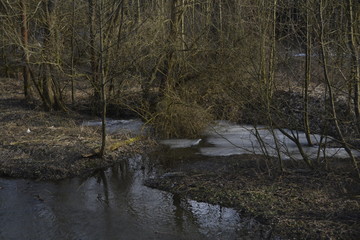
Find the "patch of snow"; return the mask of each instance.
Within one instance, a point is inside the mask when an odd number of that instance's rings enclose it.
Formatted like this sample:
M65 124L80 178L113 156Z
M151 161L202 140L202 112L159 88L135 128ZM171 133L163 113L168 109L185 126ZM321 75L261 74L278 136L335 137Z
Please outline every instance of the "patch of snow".
M274 129L273 132L265 126L238 125L227 121L218 121L215 125L208 128L204 133L203 144L198 146L201 139L169 139L160 141L160 143L170 146L170 148L188 148L196 146L199 154L206 156L226 156L246 154L267 154L270 156L277 157L278 153L276 149L276 142L280 152L280 156L284 159L302 159L299 149L295 143L278 129ZM298 139L302 147L304 153L310 158L315 159L317 155L330 157L347 158L348 156L344 148L331 148L321 149L317 146L308 146L306 136L304 132L294 131L287 129L283 129L284 132ZM316 134L311 134L311 141L316 144L320 142L321 136ZM353 153L356 156L360 156L360 152L354 150ZM330 137L327 137L329 142L334 140Z

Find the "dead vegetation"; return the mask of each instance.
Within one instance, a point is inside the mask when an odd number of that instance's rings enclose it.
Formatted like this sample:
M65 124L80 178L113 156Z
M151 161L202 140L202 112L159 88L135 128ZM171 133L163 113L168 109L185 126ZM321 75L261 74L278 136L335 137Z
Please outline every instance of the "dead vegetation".
M249 216L270 227L271 234L265 238L276 239L280 237L286 239L357 239L360 235L360 183L349 160L331 159L331 170L323 172L321 165L316 171L308 171L304 165L298 163L294 165L288 163L287 172L279 175L274 165L270 175L266 172L265 157L249 155L224 158L212 158L192 162L178 163L167 171L179 173L175 175L167 174L162 177L148 180L146 184L151 187L162 189L188 198L234 208L239 210L245 216Z
M156 105L157 109L155 113L149 121L149 122L154 128L158 135L166 138L177 137L184 137L193 138L201 135L204 130L211 122L213 117L210 113L200 106L193 102L187 102L183 100L179 97L173 96L167 96Z
M134 139L127 135L114 135L108 136L109 155L102 159L96 156L96 149L98 149L101 143L101 134L98 128L81 126L82 122L91 118L86 115L81 115L75 112L45 112L25 103L22 99L22 95L16 91L20 83L13 79L2 79L1 82L3 89L0 100L0 120L1 124L0 131L0 174L4 176L39 179L48 179L55 180L70 177L89 174L96 169L109 166L128 157L137 152L143 152L145 142L150 146L150 142L145 139Z

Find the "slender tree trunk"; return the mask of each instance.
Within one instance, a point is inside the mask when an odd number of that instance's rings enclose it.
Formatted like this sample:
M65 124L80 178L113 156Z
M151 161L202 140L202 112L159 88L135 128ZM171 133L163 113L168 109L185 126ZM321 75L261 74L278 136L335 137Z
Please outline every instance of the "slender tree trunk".
M205 8L206 16L206 26L209 30L209 32L211 28L212 8L212 3L211 5L212 0L207 0L205 4L206 4L206 10Z
M182 7L181 24L181 32L182 46L182 50L185 52L183 52L185 55L186 42L185 33L186 35L185 30L185 19L186 9L185 0L182 0Z
M25 0L21 0L20 5L21 3L21 8L22 12L21 17L22 22L21 33L22 37L23 61L24 66L23 67L23 77L24 93L26 100L30 100L31 96L30 73L30 61L29 57L28 40L28 30L27 11L26 2Z
M271 39L271 44L269 62L269 75L267 83L268 98L271 98L272 96L274 85L275 75L275 71L276 55L275 57L276 49L276 35L277 15L277 0L273 0L272 19Z
M261 38L260 47L260 75L259 75L262 86L266 90L263 92L267 92L267 82L268 84L266 64L267 60L266 52L267 34L267 25L269 20L266 13L264 0L260 0L259 3L258 15L259 21L259 26L260 30L259 31L261 35L260 38Z
M96 54L95 35L95 20L96 12L94 0L88 0L89 14L89 29L90 37L89 41L90 55L90 59L92 78L92 83L94 87L94 97L95 99L99 99L98 78L98 67Z
M172 72L173 68L174 55L175 51L174 47L176 39L177 31L177 11L176 6L177 0L169 0L169 7L170 15L168 28L169 30L167 44L167 51L164 63L165 66L161 74L162 75L159 89L162 96L163 94L164 96L165 91L170 90L173 86Z
M117 46L116 50L118 51L120 48L121 39L123 30L124 16L124 10L125 6L123 5L125 5L124 1L122 1L119 12L120 16L120 23L118 27L118 31L117 34L118 32L117 41Z
M221 38L222 41L223 39L222 40L223 29L223 0L219 0L219 26Z
M102 157L105 155L106 143L106 110L107 106L106 91L106 78L104 68L104 34L103 30L104 26L103 15L103 0L100 0L99 15L99 33L100 37L99 41L100 53L100 62L99 67L100 73L99 77L100 77L101 90L102 120L102 139L100 153L100 157Z
M75 73L74 68L74 61L75 51L74 53L75 43L75 0L73 0L72 3L72 23L71 42L71 95L72 105L76 104L75 103L75 96L74 81L74 77Z
M353 155L351 150L344 137L340 128L337 116L334 96L333 89L329 75L328 64L325 45L326 44L325 39L325 22L323 14L325 6L324 5L324 0L320 0L319 5L320 28L320 34L319 41L321 53L322 63L323 67L323 71L325 82L327 86L329 94L329 98L330 112L339 140L345 150L348 154L352 161L357 172L359 177L360 177L360 172L358 166L357 161Z
M353 82L354 92L354 110L358 127L359 130L360 128L360 67L358 47L358 41L356 38L356 34L355 20L354 14L357 12L353 9L355 8L355 4L353 0L348 0L348 5L349 27L349 32L351 56L352 81Z
M137 19L138 23L142 22L141 21L141 14L142 16L141 11L141 1L139 0L137 0L137 16L138 14Z
M311 51L312 45L310 29L311 29L310 24L310 8L311 0L307 0L306 5L306 47L305 68L304 89L304 112L303 116L304 120L304 129L307 141L309 146L313 146L311 139L310 133L309 112L309 108L308 110L309 104L309 86L311 78Z
M271 19L272 23L271 34L271 43L270 47L269 66L269 73L267 74L263 73L266 80L265 84L266 88L266 101L268 118L270 125L271 132L274 139L274 141L277 153L279 168L282 173L284 169L284 168L282 159L280 151L280 145L279 145L277 137L274 131L273 119L272 119L270 106L271 102L274 81L275 75L275 65L276 59L275 55L276 49L276 34L277 12L277 0L273 0L272 18ZM263 42L263 52L265 48L265 42ZM264 59L266 58L265 53L264 51ZM264 72L267 69L263 69ZM265 76L268 75L268 77Z
M44 95L45 100L44 104L45 110L50 111L54 109L55 101L55 100L54 96L52 92L53 88L51 76L51 70L49 64L44 64L43 69L43 70L42 91Z
M42 87L43 91L43 95L45 100L44 105L46 110L50 111L53 110L59 110L66 111L66 108L63 102L62 98L59 84L56 79L53 78L53 70L52 63L58 63L58 50L54 54L54 49L58 48L57 44L58 44L56 36L54 27L55 23L55 17L54 13L56 6L57 0L47 0L43 2L43 10L45 13L45 17L46 21L44 29L44 47L43 80Z

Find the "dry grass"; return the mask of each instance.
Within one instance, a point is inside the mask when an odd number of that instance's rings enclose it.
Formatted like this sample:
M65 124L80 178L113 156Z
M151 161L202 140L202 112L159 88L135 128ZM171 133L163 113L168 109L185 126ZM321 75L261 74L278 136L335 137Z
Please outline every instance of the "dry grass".
M1 79L0 84L2 90L0 100L0 174L7 176L27 178L46 179L58 179L87 174L98 168L109 166L137 152L141 152L144 147L145 139L127 142L128 136L124 134L113 135L108 137L108 146L118 146L111 150L105 158L97 158L93 153L101 144L100 128L96 128L81 126L81 122L92 119L88 116L79 114L75 112L44 112L39 108L27 104L23 101L23 97L21 91L21 83L10 79ZM127 143L120 146L119 143ZM83 157L83 155L89 155L89 157Z

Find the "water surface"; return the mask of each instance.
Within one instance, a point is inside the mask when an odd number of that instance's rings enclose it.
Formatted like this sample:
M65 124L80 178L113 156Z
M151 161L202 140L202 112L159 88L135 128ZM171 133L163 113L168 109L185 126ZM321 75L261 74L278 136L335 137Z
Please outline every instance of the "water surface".
M100 171L88 179L73 179L56 182L38 182L28 180L0 179L0 239L96 239L206 239L236 239L242 235L243 229L247 228L248 220L242 218L236 210L180 198L169 193L149 188L143 185L144 179L152 176L156 173L147 158L137 156L111 169Z

